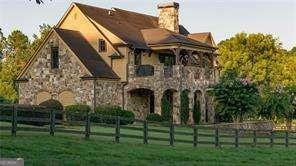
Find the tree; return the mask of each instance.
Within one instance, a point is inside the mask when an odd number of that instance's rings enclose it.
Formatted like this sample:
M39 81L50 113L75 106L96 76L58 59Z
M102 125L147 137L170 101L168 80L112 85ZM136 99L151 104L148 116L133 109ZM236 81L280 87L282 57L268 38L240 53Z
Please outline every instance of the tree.
M31 53L33 54L42 43L46 37L49 33L51 29L51 26L48 24L41 24L43 25L39 25L39 34L37 35L38 34L33 34L33 38L34 38L33 42L31 44Z
M31 44L28 38L25 34L18 30L14 30L6 39L4 36L2 37L0 51L5 52L5 57L6 57L5 61L1 62L0 67L0 96L4 97L7 100L14 103L17 99L17 86L15 82L18 75L29 59L32 55L33 50L35 50L42 42L45 38L49 31L49 25L44 24L40 26L40 37L34 34L34 40Z
M183 90L185 91L182 91L180 96L181 100L181 108L180 113L181 119L181 123L186 124L189 118L189 101L188 92L189 94L188 90Z
M222 75L219 83L211 87L210 94L214 97L215 105L215 109L217 113L223 114L227 114L232 115L233 121L242 122L244 117L254 114L258 107L259 92L255 83L253 83L247 79L238 76L237 72L233 70L226 70Z
M171 104L167 98L166 96L163 96L161 100L161 116L162 116L164 121L171 121L172 115L172 108Z
M261 116L270 120L277 121L286 121L286 124L289 129L291 128L291 125L295 109L293 105L296 95L296 88L291 87L285 88L281 87L277 87L277 88L269 90L266 91L262 98L263 98L262 107L260 113Z
M201 119L201 115L200 102L198 99L197 101L195 101L192 112L193 116L193 120L195 124L199 124Z
M276 84L272 81L280 74L277 70L281 64L283 59L286 57L285 50L283 50L281 45L277 38L275 38L271 35L258 33L259 34L254 34L238 33L233 37L220 42L218 45L219 49L219 53L218 60L223 72L230 69L236 70L241 77L245 77L249 78L259 85L267 86L270 84Z

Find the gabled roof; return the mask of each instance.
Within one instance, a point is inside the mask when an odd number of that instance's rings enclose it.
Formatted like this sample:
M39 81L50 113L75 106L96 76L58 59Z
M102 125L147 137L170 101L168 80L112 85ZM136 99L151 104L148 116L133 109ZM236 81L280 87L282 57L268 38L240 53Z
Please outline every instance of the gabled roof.
M188 37L194 40L200 41L201 42L206 43L214 47L216 47L216 45L210 32L201 32L203 33L198 33L188 34ZM211 42L208 42L208 40L209 38Z
M116 74L101 57L97 52L88 42L81 34L80 32L76 31L63 29L55 28L54 30L72 51L80 60L83 64L89 71L92 75L93 77L102 78L115 79L119 79L119 78Z
M161 45L175 43L183 44L188 45L203 47L212 47L212 46L206 43L205 43L191 39L184 35L170 31L166 29L160 28L156 28L152 29L145 29L141 30L142 33L146 43L149 45Z
M124 10L117 8L112 8L112 10L76 3L74 4L88 17L97 23L101 25L116 35L122 40L136 48L149 49L142 35L141 30L144 29L158 28L158 17L147 15L129 11ZM180 24L180 33L186 35L190 33Z

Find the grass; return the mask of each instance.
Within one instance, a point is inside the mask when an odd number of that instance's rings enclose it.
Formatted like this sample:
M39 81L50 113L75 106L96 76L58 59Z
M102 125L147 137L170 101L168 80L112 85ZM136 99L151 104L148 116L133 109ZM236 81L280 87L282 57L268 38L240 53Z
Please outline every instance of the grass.
M223 148L219 149L207 147L199 147L199 148L179 146L171 147L164 145L158 145L152 144L144 145L140 143L134 143L130 142L122 143L115 143L111 141L104 140L94 137L88 140L82 138L69 135L58 134L54 137L50 136L46 133L19 132L16 138L11 137L8 132L1 132L0 139L0 150L1 157L8 157L13 158L20 157L25 159L25 165L98 165L185 165L296 165L296 148L253 148L249 147L233 148Z

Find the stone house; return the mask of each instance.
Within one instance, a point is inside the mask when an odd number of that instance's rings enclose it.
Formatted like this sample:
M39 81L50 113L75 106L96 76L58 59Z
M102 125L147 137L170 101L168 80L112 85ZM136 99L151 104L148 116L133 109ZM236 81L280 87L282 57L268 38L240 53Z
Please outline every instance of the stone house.
M37 104L50 99L56 100L65 106L77 103L84 103L93 107L97 105L117 105L134 112L137 118L144 118L150 113L156 113L161 114L161 98L166 97L173 106L173 118L175 123L180 123L180 92L187 90L191 109L194 102L199 102L202 112L202 122L214 122L214 113L212 107L212 100L207 93L207 88L217 81L216 56L216 46L211 33L189 33L184 26L179 24L179 3L172 2L158 5L158 17L133 12L117 8L106 9L77 3L72 3L68 10L49 34L22 71L18 78L20 104Z

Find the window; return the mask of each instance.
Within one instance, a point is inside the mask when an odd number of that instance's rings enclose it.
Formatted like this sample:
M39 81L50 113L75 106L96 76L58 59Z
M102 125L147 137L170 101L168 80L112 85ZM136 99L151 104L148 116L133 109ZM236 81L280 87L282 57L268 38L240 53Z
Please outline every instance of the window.
M57 47L51 47L51 67L52 69L56 69L59 68L59 48Z
M99 44L98 42L99 46L99 52L106 52L107 50L107 46L105 40L101 39L99 39Z

